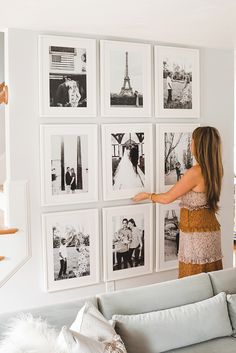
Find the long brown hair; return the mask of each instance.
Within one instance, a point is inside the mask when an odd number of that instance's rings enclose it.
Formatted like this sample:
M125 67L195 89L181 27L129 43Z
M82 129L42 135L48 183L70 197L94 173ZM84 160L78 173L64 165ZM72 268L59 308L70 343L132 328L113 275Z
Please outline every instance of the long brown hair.
M219 210L218 204L220 197L222 182L223 175L222 154L222 150L220 134L216 128L208 126L204 127L199 127L194 130L192 136L194 143L194 156L197 162L200 166L202 174L204 179L208 204L209 208L216 212Z

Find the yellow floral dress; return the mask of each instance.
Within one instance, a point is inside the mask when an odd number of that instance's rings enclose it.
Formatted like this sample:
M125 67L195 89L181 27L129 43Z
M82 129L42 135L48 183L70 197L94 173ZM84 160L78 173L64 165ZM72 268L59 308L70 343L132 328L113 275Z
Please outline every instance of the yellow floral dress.
M180 241L178 257L179 261L179 278L196 274L203 272L207 272L219 270L223 268L222 265L221 236L220 225L216 217L215 212L210 209L207 204L206 194L203 192L198 192L190 191L181 198L180 208L181 206L180 215Z

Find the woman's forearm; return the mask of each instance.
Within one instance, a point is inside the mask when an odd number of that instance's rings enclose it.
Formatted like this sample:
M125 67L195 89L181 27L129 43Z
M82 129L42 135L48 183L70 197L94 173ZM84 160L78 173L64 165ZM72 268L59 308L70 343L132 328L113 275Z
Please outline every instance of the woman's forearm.
M168 194L169 193L160 193L158 194L152 193L147 195L149 195L148 199L149 198L152 202L157 203L164 204L168 204L172 202L173 202L173 201Z

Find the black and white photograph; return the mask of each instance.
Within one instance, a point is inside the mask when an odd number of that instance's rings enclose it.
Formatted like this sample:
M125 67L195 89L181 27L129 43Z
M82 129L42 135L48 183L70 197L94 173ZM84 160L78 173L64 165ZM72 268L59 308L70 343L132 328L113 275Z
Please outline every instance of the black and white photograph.
M105 208L103 210L103 221L104 227L103 231L104 235L104 251L106 255L105 268L105 276L107 280L126 278L147 273L151 270L152 264L152 241L153 237L152 220L152 204L144 204L142 205L136 205L119 207Z
M128 43L108 41L101 41L101 65L102 93L102 114L109 116L149 116L151 107L150 104L151 82L150 78L151 66L150 46L145 44Z
M172 185L179 181L186 171L193 166L193 156L191 150L191 144L192 136L191 132L184 133L184 132L167 132L164 134L165 146L165 185Z
M152 127L148 124L142 124L128 125L119 124L115 125L102 125L103 139L104 193L104 199L127 198L129 194L131 197L137 191L143 191L152 186L152 165L151 161L152 155Z
M45 239L46 269L48 290L57 290L77 287L94 283L98 280L98 273L97 269L98 259L98 210L86 210L70 212L62 212L44 215L43 220L45 232ZM93 217L93 222L90 221Z
M156 71L158 76L156 78L156 90L158 93L158 107L159 111L166 112L166 116L173 117L179 115L179 117L198 117L193 115L199 110L198 104L199 96L199 52L195 49L190 49L163 47L156 47Z
M41 46L42 64L43 75L48 75L46 84L46 77L43 77L42 83L48 85L41 88L42 98L44 99L48 98L47 107L49 112L62 115L64 111L65 116L77 114L79 116L89 111L92 113L92 102L91 98L94 93L94 89L91 84L96 84L95 70L93 60L95 60L95 66L96 64L96 59L91 55L95 54L94 42L90 40L60 37L41 36L40 39ZM49 93L47 96L47 87L49 87ZM45 58L46 50L48 58ZM47 74L46 71L46 65L47 67Z
M180 214L180 209L177 202L167 205L157 205L157 219L159 219L157 230L157 258L158 262L157 267L161 270L167 269L176 268L178 263L179 240L180 234L179 228Z
M144 132L128 133L119 133L111 134L112 154L112 167L113 189L116 190L127 189L135 187L143 188L145 184L145 156L144 149L145 137Z
M139 108L143 107L143 86L142 57L131 51L119 50L121 51L110 51L110 75L111 79L110 94L110 103L111 107L127 107L131 106Z
M51 135L51 151L52 195L65 194L70 194L84 192L88 192L88 175L89 171L88 166L88 135L82 135L78 136L76 135Z
M195 161L191 150L192 134L193 130L199 125L196 124L158 124L156 127L157 155L156 159L157 171L156 169L157 177L157 186L159 180L159 187L161 192L167 191L172 186L181 179L188 169L189 169L193 166Z
M96 142L96 126L82 125L61 125L53 126L45 125L41 127L42 151L43 149L42 157L44 176L45 202L66 203L87 201L92 198L96 198L97 185L94 185L97 181L92 178L97 175ZM48 169L50 166L50 176Z
M128 218L124 215L118 217L114 216L112 219L113 227L113 242L112 246L113 254L113 271L114 271L141 266L144 266L145 262L144 253L145 244L145 240L144 219L142 214L137 214L132 218Z

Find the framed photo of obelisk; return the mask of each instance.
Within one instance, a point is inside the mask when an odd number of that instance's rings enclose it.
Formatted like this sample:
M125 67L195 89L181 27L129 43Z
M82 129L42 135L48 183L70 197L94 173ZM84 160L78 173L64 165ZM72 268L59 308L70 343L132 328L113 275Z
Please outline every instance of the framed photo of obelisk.
M50 205L80 203L97 201L98 197L98 187L97 183L98 175L97 144L97 126L93 124L82 124L66 125L60 124L58 125L41 125L41 161L42 201L45 206Z
M105 117L151 117L151 46L148 44L112 41L107 41L100 41L101 47L101 114Z

